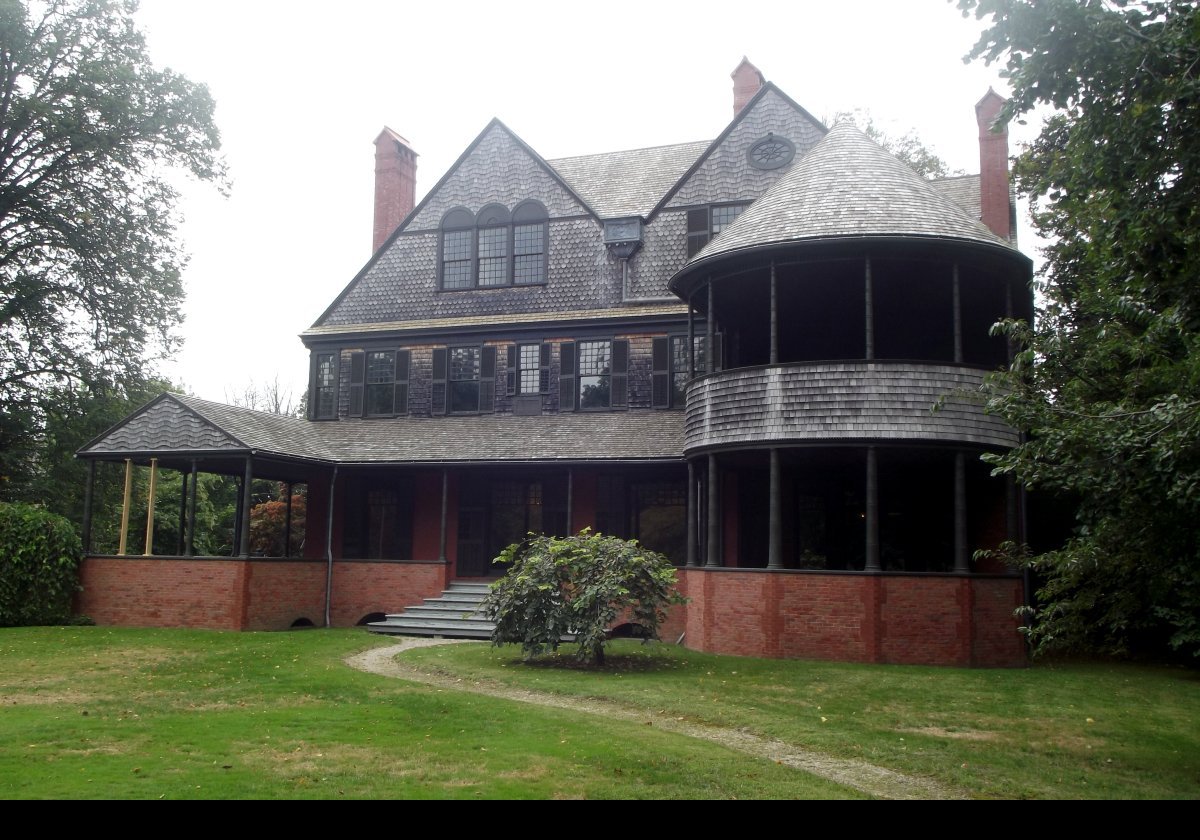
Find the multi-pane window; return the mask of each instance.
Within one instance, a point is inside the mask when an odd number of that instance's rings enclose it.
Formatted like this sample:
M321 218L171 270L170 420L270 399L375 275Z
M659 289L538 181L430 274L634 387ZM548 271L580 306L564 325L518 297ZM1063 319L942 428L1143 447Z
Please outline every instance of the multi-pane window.
M478 284L481 288L508 285L508 247L509 227L487 227L478 231Z
M527 201L518 205L511 215L505 207L497 204L488 205L475 214L464 208L457 208L446 214L441 223L441 289L456 290L542 284L548 279L546 269L548 218L545 208L537 201Z
M519 345L518 353L517 393L524 395L541 393L546 389L543 385L543 369L541 365L541 345L537 344Z
M394 414L395 398L395 353L391 351L373 351L366 354L365 414L371 416Z
M582 341L578 343L579 363L579 407L583 409L594 408L608 408L610 404L612 364L612 343L608 341Z
M331 419L336 417L336 397L337 389L335 355L331 353L321 353L316 356L313 400L314 408L314 415L316 419Z
M450 413L465 412L478 412L480 408L480 380L481 360L479 347L457 347L449 349L449 409Z
M745 203L700 208L688 211L687 215L688 233L688 259L701 250L715 237L733 222L749 205Z
M513 229L514 247L514 284L519 285L541 284L545 282L545 254L546 222L516 225Z

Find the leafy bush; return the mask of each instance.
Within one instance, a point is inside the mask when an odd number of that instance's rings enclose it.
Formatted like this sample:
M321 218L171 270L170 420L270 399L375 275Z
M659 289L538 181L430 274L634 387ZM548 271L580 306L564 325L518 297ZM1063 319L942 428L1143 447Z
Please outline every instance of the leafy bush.
M639 543L584 530L580 534L568 537L534 536L506 548L494 562L511 565L508 574L494 585L483 605L496 623L492 644L520 643L527 658L557 649L564 636L574 637L579 657L601 665L609 629L619 616L643 626L650 638L656 638L668 605L685 601L675 589L676 571L664 555L643 548Z
M0 626L22 626L66 623L70 617L72 595L80 589L77 572L82 556L81 542L71 523L66 519L41 508L21 503L0 503Z

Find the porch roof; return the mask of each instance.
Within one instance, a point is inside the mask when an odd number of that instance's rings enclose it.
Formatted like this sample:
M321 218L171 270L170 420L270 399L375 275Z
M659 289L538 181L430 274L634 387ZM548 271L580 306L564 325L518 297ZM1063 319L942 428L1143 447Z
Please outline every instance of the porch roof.
M676 411L641 411L565 414L519 417L508 415L482 415L429 418L348 419L315 422L246 409L175 394L163 394L78 451L79 457L101 459L164 457L220 458L253 454L289 460L338 464L473 463L515 462L658 461L681 459L683 449L683 413Z

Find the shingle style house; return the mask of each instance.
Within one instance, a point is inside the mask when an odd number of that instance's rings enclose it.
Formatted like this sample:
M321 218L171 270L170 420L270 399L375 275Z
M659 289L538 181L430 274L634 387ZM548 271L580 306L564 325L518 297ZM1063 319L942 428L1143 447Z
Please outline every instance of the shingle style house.
M1016 432L984 414L971 393L1010 350L987 330L998 317L1031 315L1030 263L1012 244L1005 144L990 129L1002 100L991 91L978 105L983 175L927 182L848 123L827 129L744 60L734 72L734 119L714 140L546 161L498 119L488 124L419 204L414 203L416 153L390 128L376 139L375 254L301 338L311 353L308 418L285 418L176 395L162 396L81 450L82 458L183 471L194 485L200 471L307 484L308 512L303 557L255 558L240 524L234 557L196 557L191 549L194 519L173 556L88 556L81 608L101 622L275 629L303 619L409 633L403 620L383 617L465 580L485 580L498 573L490 558L529 531L564 533L587 527L640 540L674 559L688 604L674 612L668 632L698 649L757 655L985 665L1020 665L1025 653L1011 613L1023 598L1020 578L972 560L972 552L1021 533L1020 496L980 465L979 454L1014 445ZM240 523L251 521L249 493L242 493Z

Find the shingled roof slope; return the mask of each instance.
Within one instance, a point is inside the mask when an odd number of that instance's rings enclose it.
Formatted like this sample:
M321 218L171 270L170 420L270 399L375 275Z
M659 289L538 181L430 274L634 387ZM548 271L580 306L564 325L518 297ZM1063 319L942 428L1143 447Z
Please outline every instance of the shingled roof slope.
M605 219L635 216L647 217L666 193L709 146L711 140L556 159L546 161Z
M212 402L188 396L170 394L161 396L81 450L83 456L169 452L254 453L333 463L430 463L663 460L680 458L683 444L683 412L641 411L601 414L563 414L516 418L510 415L485 415L441 418L350 419L333 422L314 422Z
M1012 248L1012 244L996 235L957 204L849 122L837 124L803 159L688 263L689 267L729 252L789 242L860 237L924 237L948 239Z

